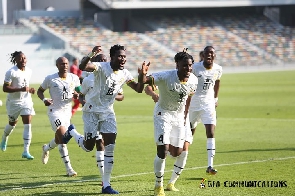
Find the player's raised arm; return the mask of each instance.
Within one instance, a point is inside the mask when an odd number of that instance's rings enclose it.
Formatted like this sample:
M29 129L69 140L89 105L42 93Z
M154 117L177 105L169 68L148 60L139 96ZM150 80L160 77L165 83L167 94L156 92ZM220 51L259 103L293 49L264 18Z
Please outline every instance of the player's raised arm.
M102 51L101 46L95 46L92 50L87 56L88 57L83 58L81 61L80 66L79 64L79 69L83 71L93 72L95 70L96 66L89 61L94 57L100 52Z
M146 76L149 68L150 63L149 61L146 65L145 60L142 64L141 68L138 68L138 83L137 83L134 81L133 81L129 83L128 82L128 87L129 86L134 90L139 93L143 93L142 92L144 88L144 84L150 84L151 79L150 78L149 76Z

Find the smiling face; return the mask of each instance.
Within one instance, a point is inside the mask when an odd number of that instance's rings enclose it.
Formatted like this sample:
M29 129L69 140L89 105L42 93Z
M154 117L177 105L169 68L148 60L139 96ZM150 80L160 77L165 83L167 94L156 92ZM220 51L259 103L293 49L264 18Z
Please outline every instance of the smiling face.
M15 61L17 65L17 67L21 69L25 67L27 62L27 60L26 56L22 53L18 54L15 58Z
M209 46L205 48L204 51L204 64L205 66L209 66L213 65L214 60L216 55L215 53L215 49L211 46Z
M126 55L125 50L117 50L113 56L111 56L111 65L113 70L115 71L120 69L121 70L125 69L124 68L124 66L126 62Z
M192 59L186 58L183 59L177 62L177 66L178 74L180 80L186 80L184 79L189 78L190 74L192 71L192 67L193 63Z

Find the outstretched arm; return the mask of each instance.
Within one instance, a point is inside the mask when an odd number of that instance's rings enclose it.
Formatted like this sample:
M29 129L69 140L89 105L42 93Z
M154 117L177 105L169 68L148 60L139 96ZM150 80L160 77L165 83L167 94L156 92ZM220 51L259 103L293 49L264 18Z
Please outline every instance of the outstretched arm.
M93 72L95 69L95 65L90 62L90 59L97 55L98 53L102 51L101 46L95 46L89 54L81 60L81 62L79 66L79 69L83 71Z

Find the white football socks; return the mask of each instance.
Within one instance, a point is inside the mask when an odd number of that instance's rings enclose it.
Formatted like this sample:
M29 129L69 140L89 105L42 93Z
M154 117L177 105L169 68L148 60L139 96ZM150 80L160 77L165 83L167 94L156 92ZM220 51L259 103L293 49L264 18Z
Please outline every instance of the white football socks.
M65 144L59 144L58 146L61 157L65 165L66 169L67 170L72 169L71 162L70 164L70 159L68 153L67 145Z
M188 151L182 151L180 155L177 158L176 156L176 160L174 164L174 169L171 176L169 183L173 183L174 184L176 182L184 168L185 167L188 155Z
M156 156L154 160L154 168L155 178L156 176L155 181L155 187L163 186L163 180L165 165L165 159L163 159L159 158L156 154Z
M104 158L104 167L103 184L104 188L107 188L105 187L110 186L110 182L111 174L113 168L114 160L114 152L115 144L110 144L106 146L105 145Z
M31 128L31 124L24 124L23 138L24 142L24 152L29 152L29 148L31 143L32 133Z
M215 154L215 138L207 138L207 150L208 162L208 166L214 167L213 166L213 161Z

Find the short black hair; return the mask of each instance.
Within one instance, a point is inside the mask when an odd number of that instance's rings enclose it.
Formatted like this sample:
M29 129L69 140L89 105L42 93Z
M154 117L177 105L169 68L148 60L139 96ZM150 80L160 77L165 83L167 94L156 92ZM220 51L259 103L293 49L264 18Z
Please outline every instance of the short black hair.
M193 64L194 62L194 60L192 56L188 53L187 54L187 49L189 48L183 48L185 49L181 52L179 52L175 55L174 59L176 63L182 60L187 59L191 59Z
M123 46L116 44L117 45L113 45L110 49L110 57L114 56L116 52L117 51L122 50L126 50L124 46Z
M16 64L16 58L19 54L23 54L23 52L21 51L16 51L10 54L10 62L14 64Z
M214 50L216 49L212 46L206 46L204 49L204 51L210 48L214 49Z

